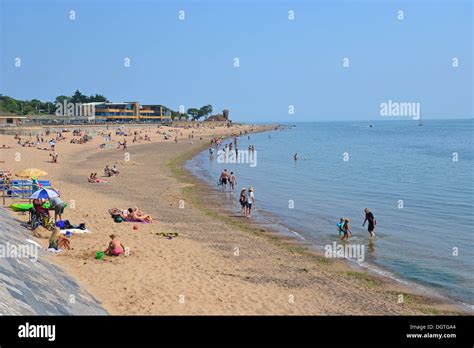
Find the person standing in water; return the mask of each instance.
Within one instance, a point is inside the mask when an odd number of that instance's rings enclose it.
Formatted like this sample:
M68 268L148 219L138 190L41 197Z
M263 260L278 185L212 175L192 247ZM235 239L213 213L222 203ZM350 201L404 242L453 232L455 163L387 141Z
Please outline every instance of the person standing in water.
M299 157L297 153L294 154L294 159L295 161L298 160Z
M338 231L340 240L341 239L343 239L344 235L344 230L343 230L345 219L343 218L341 218L339 222L338 224L337 222Z
M352 234L349 223L350 221L347 217L346 219L345 217L343 226L342 228L344 236L340 239L342 240L346 239L347 240L349 239L349 235Z
M247 199L246 188L242 188L242 189L240 193L239 201L241 205L241 213L245 215L246 215L246 203Z
M229 177L227 170L228 169L224 169L220 176L220 182L223 187L223 188L225 191L227 187L228 175Z
M250 187L248 191L246 205L246 214L249 219L251 216L251 211L252 207L255 202L254 192L253 187Z
M229 179L230 190L233 194L235 186L236 182L236 178L233 172L231 172L229 178Z
M372 212L367 208L364 209L365 215L365 219L362 225L364 227L365 224L368 220L368 231L371 237L371 238L375 237L375 231L376 221L374 216Z

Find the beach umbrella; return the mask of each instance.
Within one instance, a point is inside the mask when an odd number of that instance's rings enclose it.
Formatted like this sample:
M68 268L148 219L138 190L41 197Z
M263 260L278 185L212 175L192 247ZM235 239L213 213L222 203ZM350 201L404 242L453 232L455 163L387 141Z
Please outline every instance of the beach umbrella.
M36 168L28 168L23 170L22 170L16 174L19 177L29 177L27 178L36 177L45 176L49 174L43 170Z
M42 198L43 199L47 199L58 196L58 194L56 191L49 189L40 189L32 194L29 198L32 199L38 199Z

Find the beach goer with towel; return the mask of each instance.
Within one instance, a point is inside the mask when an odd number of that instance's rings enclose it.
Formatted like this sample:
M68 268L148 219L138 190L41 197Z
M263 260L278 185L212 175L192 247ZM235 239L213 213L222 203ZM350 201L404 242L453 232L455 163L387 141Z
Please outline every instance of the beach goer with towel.
M368 231L371 237L371 238L375 237L375 231L376 221L374 216L372 212L367 208L366 207L364 211L365 213L365 219L362 225L364 227L365 224L368 220Z

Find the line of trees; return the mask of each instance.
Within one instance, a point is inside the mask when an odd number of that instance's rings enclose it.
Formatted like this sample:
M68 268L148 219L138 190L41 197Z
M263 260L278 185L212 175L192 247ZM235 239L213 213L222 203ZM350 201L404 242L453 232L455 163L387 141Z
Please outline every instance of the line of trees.
M189 108L187 111L187 115L189 115L193 121L197 121L201 119L202 118L206 118L210 115L212 114L213 108L212 110L212 105L204 105L206 106L202 106L200 109L194 108Z
M84 95L77 89L76 92L71 96L66 96L62 95L55 98L54 102L43 102L37 99L27 100L19 100L6 96L0 95L0 110L17 115L39 115L43 114L48 115L54 114L56 110L56 106L58 103L63 104L65 100L68 103L78 103L101 102L108 102L107 98L101 94L97 94L89 96Z
M74 94L71 96L60 95L55 98L54 102L43 102L37 99L27 100L19 100L0 94L0 111L2 111L22 116L27 115L50 115L55 114L57 104L71 103L78 104L76 103L105 102L110 102L103 94L97 94L88 96L83 94L77 89ZM205 105L200 108L189 108L184 114L170 109L172 119L183 118L183 117L188 120L198 121L204 118L205 119L211 115L213 111L212 105Z
M198 121L203 118L205 119L211 115L213 111L212 105L205 105L198 109L199 108L190 108L185 112L183 113L176 111L171 110L171 117L174 119L184 118L188 121L190 119L194 121Z

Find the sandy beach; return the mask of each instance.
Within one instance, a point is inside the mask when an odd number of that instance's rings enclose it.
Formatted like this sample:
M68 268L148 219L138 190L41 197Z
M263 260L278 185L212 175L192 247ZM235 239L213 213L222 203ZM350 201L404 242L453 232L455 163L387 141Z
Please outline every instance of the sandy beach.
M47 177L69 205L63 217L74 224L85 223L91 233L74 235L71 239L72 250L50 256L51 261L63 268L101 302L108 313L122 315L376 315L456 314L462 311L450 301L405 287L393 281L352 268L345 262L327 258L292 239L280 235L225 209L209 192L207 184L192 176L182 165L186 160L207 147L211 138L217 136L229 136L240 132L265 130L264 126L235 125L231 128L210 126L193 129L161 127L160 131L178 135L178 142L156 133L156 126L143 125L135 129L150 136L151 140L132 143L131 136L127 136L128 150L117 149L116 141L123 141L124 136L115 136L115 127L110 127L114 144L100 150L103 138L97 135L86 144L70 144L71 132L63 133L66 139L57 143L58 163L50 163L50 151L18 146L12 135L0 135L0 144L12 147L0 150L0 169L14 172L31 167L40 168L50 173ZM115 223L108 213L109 207L124 209L136 206L154 217L154 224ZM95 253L106 248L111 233L117 234L124 245L130 248L130 256L106 257L102 260L95 259ZM118 165L120 175L109 178L102 177L104 166ZM107 183L89 183L86 178L94 171ZM43 230L43 238L36 238L38 243L46 247L49 235ZM177 232L177 237L168 240L162 233ZM14 216L26 221L28 216L11 212ZM7 198L6 207L13 201Z

